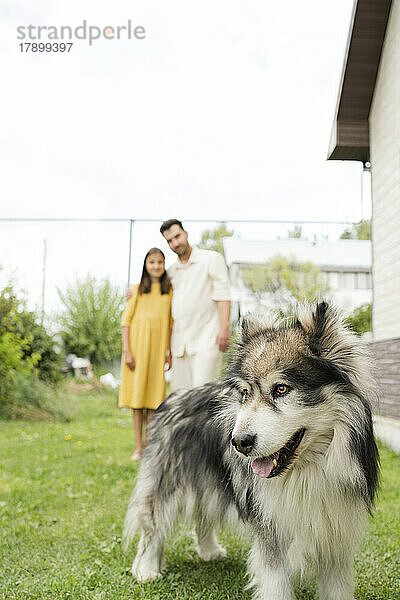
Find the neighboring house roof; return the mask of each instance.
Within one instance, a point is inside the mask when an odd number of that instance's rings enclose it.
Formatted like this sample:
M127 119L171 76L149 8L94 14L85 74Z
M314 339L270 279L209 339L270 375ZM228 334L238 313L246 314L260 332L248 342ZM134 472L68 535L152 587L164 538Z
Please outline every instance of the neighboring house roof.
M307 240L297 239L250 241L234 237L224 237L223 243L226 262L229 267L233 264L250 265L263 264L276 255L282 255L286 257L294 256L298 262L305 262L309 261L326 271L348 271L369 272L371 268L371 244L369 240L339 240L334 242L324 241L314 243Z
M388 20L392 1L388 0L355 0L343 68L335 116L331 136L328 154L328 159L368 161L370 157L369 148L369 126L368 119Z

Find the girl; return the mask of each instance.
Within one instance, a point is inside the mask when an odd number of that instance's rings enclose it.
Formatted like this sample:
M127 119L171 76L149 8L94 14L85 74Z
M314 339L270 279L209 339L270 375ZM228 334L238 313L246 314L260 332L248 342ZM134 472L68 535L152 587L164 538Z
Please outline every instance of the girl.
M155 410L165 398L165 387L164 368L165 362L171 369L171 359L170 344L172 324L171 311L172 289L170 280L165 269L165 256L159 248L150 248L145 257L140 283L134 286L122 316L122 338L123 350L121 380L119 395L119 406L133 408L133 421L136 443L136 448L131 457L132 460L139 460L146 441L147 426ZM144 444L142 440L144 408L147 412Z

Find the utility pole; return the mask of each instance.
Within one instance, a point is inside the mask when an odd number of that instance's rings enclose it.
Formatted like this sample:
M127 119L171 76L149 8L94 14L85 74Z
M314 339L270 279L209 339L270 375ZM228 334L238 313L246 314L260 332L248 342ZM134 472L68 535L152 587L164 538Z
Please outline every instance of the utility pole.
M43 241L43 251L42 274L42 284L41 307L41 324L43 325L44 318L45 312L45 295L46 273L47 251L47 241L45 238Z
M132 232L134 221L134 219L130 219L129 222L129 243L128 264L128 270L127 285L127 289L128 289L130 285L131 265L132 242Z

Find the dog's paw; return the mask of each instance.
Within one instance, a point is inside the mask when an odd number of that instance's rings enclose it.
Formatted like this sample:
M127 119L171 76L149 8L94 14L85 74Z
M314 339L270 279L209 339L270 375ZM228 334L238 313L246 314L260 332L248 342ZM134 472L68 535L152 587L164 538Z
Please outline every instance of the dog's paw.
M197 545L196 549L199 556L203 561L220 560L226 558L227 554L227 550L218 544L210 548L201 548Z
M134 560L131 571L132 576L139 582L153 581L158 578L162 577L162 570L158 570L155 566L150 564L146 564L143 560Z
M163 576L161 572L144 568L139 565L132 567L131 572L133 577L139 582L147 582L152 581Z

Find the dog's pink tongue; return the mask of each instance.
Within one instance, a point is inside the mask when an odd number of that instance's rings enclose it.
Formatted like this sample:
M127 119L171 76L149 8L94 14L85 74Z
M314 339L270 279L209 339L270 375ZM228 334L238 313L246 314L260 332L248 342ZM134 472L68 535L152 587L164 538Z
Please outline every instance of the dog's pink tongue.
M255 474L266 479L270 474L274 466L273 460L278 458L278 453L271 457L260 459L256 459L252 461L251 466L254 473Z

